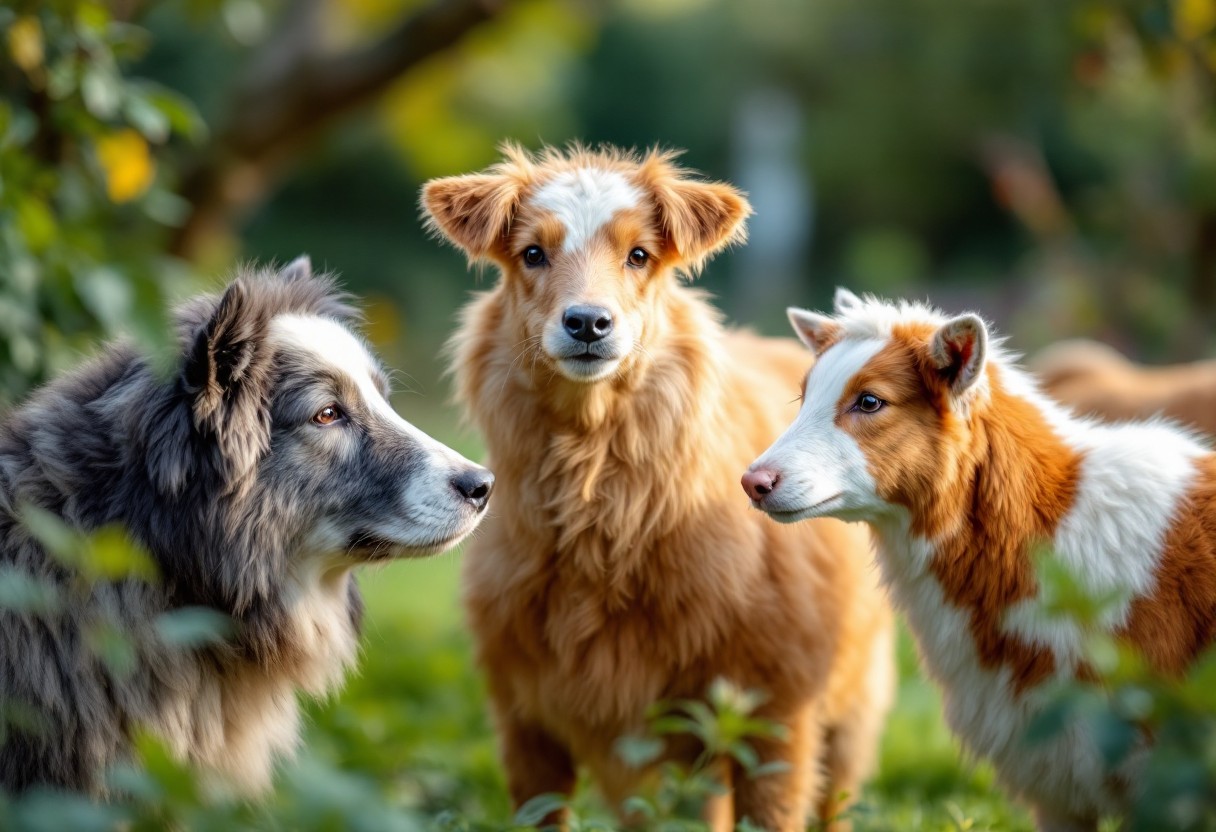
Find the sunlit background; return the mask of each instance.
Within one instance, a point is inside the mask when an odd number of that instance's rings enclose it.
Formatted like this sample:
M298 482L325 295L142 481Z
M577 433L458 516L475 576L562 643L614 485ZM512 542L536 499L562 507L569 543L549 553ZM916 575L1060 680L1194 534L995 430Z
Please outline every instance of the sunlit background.
M366 301L369 337L403 376L395 404L407 417L474 456L478 438L456 428L439 354L460 303L495 275L468 269L459 253L424 236L419 219L418 187L430 177L473 171L495 161L498 142L680 147L685 165L745 188L755 209L749 245L723 255L700 277L732 321L781 335L790 303L824 306L836 285L982 311L1028 353L1062 337L1091 336L1150 362L1196 358L1216 351L1216 0L385 0L3 0L0 11L0 400L11 402L109 337L126 332L163 349L163 303L220 282L240 261L285 261L305 252ZM346 696L314 712L313 752L376 777L400 803L495 817L506 808L456 602L456 556L425 564L403 564L363 578L372 598L364 677ZM992 793L987 770L963 767L937 719L937 703L904 645L904 685L875 799L900 808L867 828L944 828L973 812L1003 828L1026 828L1027 820Z

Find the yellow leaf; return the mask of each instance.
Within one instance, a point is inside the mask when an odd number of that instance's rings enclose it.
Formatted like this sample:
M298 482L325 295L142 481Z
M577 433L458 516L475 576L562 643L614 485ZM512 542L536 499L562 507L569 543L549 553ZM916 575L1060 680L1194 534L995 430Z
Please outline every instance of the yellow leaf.
M1193 40L1204 36L1216 28L1216 0L1176 0L1173 11L1174 27L1177 34L1184 40Z
M124 129L98 139L96 144L97 156L105 174L108 195L113 202L120 203L132 200L143 194L151 185L155 178L156 166L147 143L139 133L132 129Z
M36 73L42 66L44 61L44 44L42 28L38 19L32 16L25 16L17 19L8 29L8 46L14 63L28 74Z

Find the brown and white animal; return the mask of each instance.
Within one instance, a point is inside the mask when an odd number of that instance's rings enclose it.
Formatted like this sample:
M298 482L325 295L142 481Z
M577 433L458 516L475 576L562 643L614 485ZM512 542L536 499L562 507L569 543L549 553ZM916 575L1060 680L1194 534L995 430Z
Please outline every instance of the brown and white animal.
M1147 419L1161 414L1216 438L1216 359L1169 366L1149 366L1133 363L1113 348L1098 342L1083 340L1070 340L1051 345L1038 353L1028 364L1046 392L1083 415L1092 415L1107 421Z
M1182 673L1216 635L1216 456L1180 427L1159 421L1109 426L1078 419L1039 393L1030 379L990 338L985 323L974 315L949 318L924 306L858 298L842 290L833 317L791 309L792 326L819 359L806 378L804 403L793 425L749 468L742 481L754 504L782 523L825 517L867 521L878 537L880 566L896 606L904 611L929 671L943 688L947 722L973 754L991 760L1006 788L1031 802L1042 830L1094 830L1099 816L1125 807L1124 783L1134 782L1135 760L1111 777L1092 738L1078 726L1048 744L1028 745L1024 736L1051 680L1075 676L1082 661L1081 633L1075 625L1034 614L1038 590L1032 557L1044 542L1093 596L1125 598L1108 610L1102 626L1141 650L1152 664L1166 673Z
M495 512L465 557L464 599L489 687L512 798L517 805L540 793L572 791L578 765L588 767L614 806L633 792L642 776L613 752L617 738L644 731L647 707L660 700L703 697L718 676L769 695L761 715L787 725L791 739L762 743L760 757L790 763L787 771L753 779L733 771L733 813L773 830L800 830L813 806L821 819L835 815L840 791L856 795L874 760L875 745L893 689L889 611L868 568L872 560L866 530L826 520L788 529L769 523L734 492L734 474L778 434L807 361L797 343L724 331L705 296L681 285L677 270L694 270L721 248L742 238L748 204L735 188L694 178L673 164L671 154L544 150L537 158L509 146L504 161L483 173L431 181L422 198L431 226L478 260L490 260L502 271L497 284L470 303L452 343L459 399L485 437L498 479ZM729 802L713 807L719 828L733 828ZM672 745L670 756L691 761L699 750Z

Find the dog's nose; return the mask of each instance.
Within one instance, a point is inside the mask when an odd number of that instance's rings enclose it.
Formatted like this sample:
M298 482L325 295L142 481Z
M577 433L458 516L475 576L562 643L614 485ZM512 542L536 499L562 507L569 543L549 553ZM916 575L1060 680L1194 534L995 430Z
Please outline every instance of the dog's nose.
M613 321L611 313L603 307L587 306L570 306L565 312L563 318L563 325L570 336L582 342L589 343L599 340L610 334L613 328Z
M455 476L452 480L453 487L479 511L485 508L494 486L495 479L493 473L486 469L478 467L466 470Z
M743 488L750 498L758 502L762 501L775 488L779 478L777 474L763 469L747 471L742 477L741 482Z

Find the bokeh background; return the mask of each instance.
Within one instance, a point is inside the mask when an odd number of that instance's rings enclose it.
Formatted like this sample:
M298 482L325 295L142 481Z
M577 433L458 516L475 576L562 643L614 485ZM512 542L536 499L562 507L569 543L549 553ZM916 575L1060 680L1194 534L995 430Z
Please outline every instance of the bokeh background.
M750 244L718 258L700 278L733 321L779 335L786 304L827 305L834 287L931 299L947 309L980 309L1027 352L1063 337L1094 336L1151 362L1195 358L1216 352L1216 0L141 0L2 0L0 15L0 402L10 403L111 336L126 333L164 350L164 304L223 280L240 261L285 261L305 252L366 300L369 337L405 378L395 404L410 419L475 457L478 438L457 428L439 354L460 303L493 273L480 273L420 230L417 193L426 178L472 171L493 162L505 137L530 147L573 141L682 148L686 165L747 189L755 209ZM456 555L363 576L371 607L363 675L340 698L313 708L308 755L366 777L389 802L452 824L502 822L509 814L459 614ZM900 706L886 741L882 769L858 823L872 829L1029 828L1026 816L994 792L988 770L963 764L937 716L938 703L905 642Z

